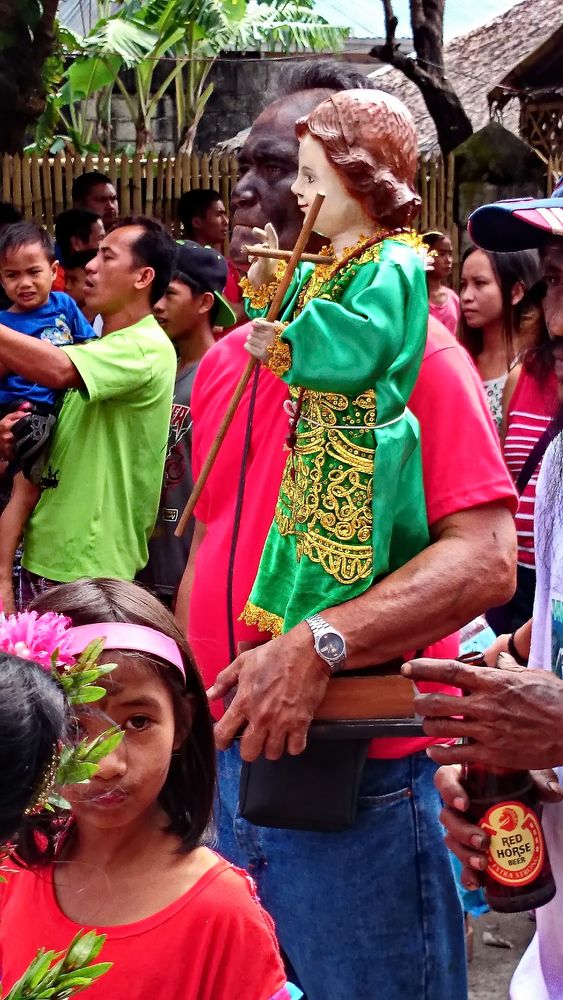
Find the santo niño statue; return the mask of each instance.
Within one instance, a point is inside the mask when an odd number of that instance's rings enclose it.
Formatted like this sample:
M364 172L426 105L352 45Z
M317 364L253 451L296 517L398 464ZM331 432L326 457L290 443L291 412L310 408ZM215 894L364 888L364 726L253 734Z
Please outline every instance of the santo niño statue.
M314 228L331 243L326 248L332 264L299 264L284 300L280 323L256 318L245 347L289 385L291 398L289 450L275 514L252 591L243 613L244 620L276 636L312 614L357 596L377 579L404 564L429 543L421 469L418 423L406 406L418 374L426 338L428 306L421 242L408 228L421 200L413 189L419 151L412 117L400 101L380 91L355 90L336 93L295 125L300 142L298 176L291 189L305 212L318 192L326 195ZM263 258L254 261L243 284L250 316L265 315L285 265ZM274 230L269 226L258 234L269 247L278 246Z

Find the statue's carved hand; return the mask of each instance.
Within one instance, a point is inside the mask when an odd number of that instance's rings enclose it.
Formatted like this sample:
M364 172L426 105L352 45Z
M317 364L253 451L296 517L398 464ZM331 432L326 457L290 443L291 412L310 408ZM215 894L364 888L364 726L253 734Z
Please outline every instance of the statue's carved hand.
M260 257L259 258L249 255L248 259L251 263L248 273L248 278L256 289L265 284L267 285L275 278L277 265L277 261L269 258ZM273 226L268 222L263 230L257 227L253 229L253 233L256 237L256 244L260 244L269 249L278 249L279 244L277 234Z
M251 332L248 335L245 344L245 349L255 358L263 362L267 361L269 348L273 345L275 338L275 324L261 319L253 320Z

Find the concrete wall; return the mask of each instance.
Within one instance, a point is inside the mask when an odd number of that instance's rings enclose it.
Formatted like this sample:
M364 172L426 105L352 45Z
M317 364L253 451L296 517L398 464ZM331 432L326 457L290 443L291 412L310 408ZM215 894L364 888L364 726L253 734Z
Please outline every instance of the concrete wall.
M215 86L198 129L196 140L196 149L201 152L209 151L219 143L230 138L240 131L249 127L262 109L277 93L277 82L287 65L287 61L272 59L238 59L229 57L216 63L211 71L210 80ZM158 152L173 153L175 148L176 132L174 97L172 89L159 103L158 113L153 122L154 149ZM122 149L135 144L135 128L128 115L123 98L114 94L112 101L113 149ZM378 64L374 61L370 62L364 61L350 64L350 68L366 74ZM94 102L90 102L89 117L93 122L96 118Z

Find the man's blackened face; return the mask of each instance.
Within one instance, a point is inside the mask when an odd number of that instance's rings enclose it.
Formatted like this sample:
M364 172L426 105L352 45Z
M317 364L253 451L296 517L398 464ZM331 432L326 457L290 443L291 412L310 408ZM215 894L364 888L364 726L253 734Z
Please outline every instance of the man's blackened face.
M254 124L239 157L240 177L232 193L231 210L232 235L230 245L230 255L239 268L245 269L248 265L242 246L256 242L252 227L264 228L265 222L271 222L277 232L281 248L292 249L303 222L303 217L291 188L297 174L298 142L295 132L295 121L306 115L330 94L325 89L298 92L275 102L261 113ZM318 238L313 238L319 246Z

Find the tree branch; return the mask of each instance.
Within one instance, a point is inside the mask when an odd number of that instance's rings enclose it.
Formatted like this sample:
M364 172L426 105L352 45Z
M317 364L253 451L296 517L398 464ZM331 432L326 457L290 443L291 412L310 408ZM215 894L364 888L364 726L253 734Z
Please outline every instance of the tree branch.
M370 56L392 66L401 72L419 88L435 125L441 150L446 155L472 134L472 126L454 89L445 76L443 56L443 22L444 0L410 0L411 22L416 58L412 58L402 53L395 36L398 20L394 13L392 0L381 0L385 18L385 43L374 46L370 51Z

